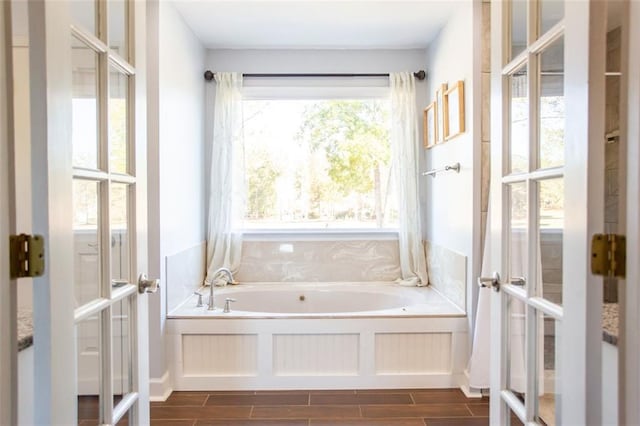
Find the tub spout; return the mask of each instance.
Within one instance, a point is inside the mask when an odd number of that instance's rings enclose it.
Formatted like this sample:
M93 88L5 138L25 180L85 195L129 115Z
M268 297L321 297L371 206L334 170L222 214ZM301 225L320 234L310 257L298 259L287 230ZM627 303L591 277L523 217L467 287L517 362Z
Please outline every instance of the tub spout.
M228 282L233 282L233 277L232 272L228 268L220 268L214 272L210 286L210 294L208 304L208 308L206 308L210 311L215 310L214 297L214 293L215 279L221 274L226 274L228 278Z

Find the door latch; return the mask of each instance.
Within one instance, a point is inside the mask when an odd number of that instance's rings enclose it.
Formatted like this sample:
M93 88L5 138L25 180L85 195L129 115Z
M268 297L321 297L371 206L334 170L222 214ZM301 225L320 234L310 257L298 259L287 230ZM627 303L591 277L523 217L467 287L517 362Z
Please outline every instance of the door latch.
M494 291L499 292L500 290L500 276L498 272L494 272L494 275L491 277L478 277L477 282L479 287L493 288Z
M43 275L45 269L44 246L44 238L40 235L34 235L20 234L20 235L10 235L10 275L11 279L15 279L25 277L38 277Z

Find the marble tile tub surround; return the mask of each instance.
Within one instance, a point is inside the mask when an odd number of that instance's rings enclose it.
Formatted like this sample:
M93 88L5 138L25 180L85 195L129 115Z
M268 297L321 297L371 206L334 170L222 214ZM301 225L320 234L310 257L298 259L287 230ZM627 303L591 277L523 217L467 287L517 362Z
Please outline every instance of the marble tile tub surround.
M33 313L31 309L18 309L18 317L17 321L18 329L18 351L21 351L33 345Z
M166 278L167 306L167 312L170 312L202 286L204 279L206 264L206 242L203 242L192 247L179 252L165 258Z
M300 282L389 281L397 279L400 275L400 267L397 240L378 240L365 239L361 240L303 240L243 241L242 260L236 279L241 282Z
M444 247L434 244L429 241L425 241L425 250L430 284L461 309L466 312L466 288L467 266L467 257Z

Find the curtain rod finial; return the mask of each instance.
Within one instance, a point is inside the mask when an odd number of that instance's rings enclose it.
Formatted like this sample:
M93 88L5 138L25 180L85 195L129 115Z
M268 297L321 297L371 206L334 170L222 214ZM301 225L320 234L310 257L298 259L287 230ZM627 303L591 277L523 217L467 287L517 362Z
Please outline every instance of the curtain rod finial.
M206 70L204 73L204 76L205 80L210 81L214 79L215 74L210 70Z
M419 80L424 80L426 77L426 72L423 70L419 70L419 71L414 73L414 76Z

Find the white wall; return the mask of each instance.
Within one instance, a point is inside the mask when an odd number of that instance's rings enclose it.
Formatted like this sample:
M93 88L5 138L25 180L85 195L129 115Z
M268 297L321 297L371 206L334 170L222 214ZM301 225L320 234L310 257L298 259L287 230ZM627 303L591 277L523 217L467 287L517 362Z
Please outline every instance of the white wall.
M205 50L170 2L151 1L148 10L149 40L149 227L150 276L161 278L162 284L166 284L165 258L199 244L205 239L204 192L204 131L205 87L202 75L205 63ZM150 374L152 382L162 377L166 371L163 337L166 301L166 290L150 296L150 353L154 354L150 360Z
M458 162L462 165L460 174L450 173L442 174L426 181L427 202L423 207L426 217L425 238L433 243L457 252L468 257L467 274L467 312L472 315L475 302L476 287L473 283L479 271L480 221L480 57L481 50L480 23L481 4L469 1L461 4L427 50L427 58L429 74L429 103L434 99L437 86L443 83L451 84L462 79L465 85L465 133L443 144L428 150L426 154L426 168L439 168Z

